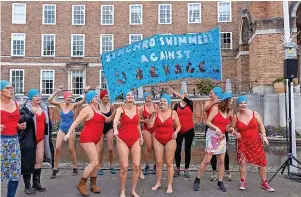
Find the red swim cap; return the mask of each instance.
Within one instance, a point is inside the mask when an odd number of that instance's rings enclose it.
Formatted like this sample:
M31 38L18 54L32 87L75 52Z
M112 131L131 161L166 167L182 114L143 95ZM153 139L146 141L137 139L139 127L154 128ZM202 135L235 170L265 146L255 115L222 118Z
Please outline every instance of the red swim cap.
M68 91L64 93L64 99L65 99L70 96L72 96L72 92Z
M101 99L107 94L108 94L107 90L101 90L100 93L100 99Z

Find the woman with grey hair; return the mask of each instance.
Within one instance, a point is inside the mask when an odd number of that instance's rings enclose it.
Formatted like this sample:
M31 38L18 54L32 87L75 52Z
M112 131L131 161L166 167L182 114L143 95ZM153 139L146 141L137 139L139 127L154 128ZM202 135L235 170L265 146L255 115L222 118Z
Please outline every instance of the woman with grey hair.
M21 173L22 173L25 186L25 193L29 195L35 194L35 191L43 192L46 191L46 188L42 187L40 181L41 172L42 164L43 160L50 163L53 167L53 159L54 153L53 145L51 139L52 127L50 119L48 107L41 101L41 96L39 91L35 89L31 89L28 93L28 99L23 105L20 112L21 115L20 122L26 122L26 129L23 129L20 133L19 138L21 149ZM32 188L30 181L32 173L33 175L33 183Z

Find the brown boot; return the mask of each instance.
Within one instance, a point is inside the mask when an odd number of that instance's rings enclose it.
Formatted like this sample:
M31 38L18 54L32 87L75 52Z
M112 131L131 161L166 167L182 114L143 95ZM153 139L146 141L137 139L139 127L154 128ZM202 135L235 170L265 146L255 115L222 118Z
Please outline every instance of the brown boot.
M83 196L89 196L89 191L88 193L86 185L87 179L88 178L84 178L82 177L80 181L80 182L76 187Z
M98 177L90 177L90 191L92 191L94 193L100 193L100 189L96 184L96 178Z

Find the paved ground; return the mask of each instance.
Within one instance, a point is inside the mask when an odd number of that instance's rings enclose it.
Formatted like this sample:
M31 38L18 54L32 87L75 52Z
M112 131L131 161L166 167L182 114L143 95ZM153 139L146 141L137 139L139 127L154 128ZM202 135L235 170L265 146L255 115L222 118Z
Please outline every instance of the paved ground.
M239 179L239 175L237 172L233 172L233 181L224 181L226 187L228 191L227 193L223 193L217 190L216 186L216 182L209 181L210 172L207 172L202 179L200 191L195 193L192 189L192 185L196 172L191 172L191 178L186 180L183 176L174 178L174 193L168 195L165 193L167 184L166 176L166 172L163 173L163 187L157 191L152 191L151 188L155 183L156 175L148 175L145 180L139 180L137 190L141 197L150 197L154 196L159 197L181 197L185 196L194 197L266 197L274 196L281 197L301 197L301 186L300 182L296 182L285 178L280 174L272 181L271 186L275 188L276 192L270 193L265 191L259 187L259 178L257 174L249 171L247 181L248 186L246 191L238 191ZM43 176L42 185L47 187L47 191L43 193L37 193L36 197L77 197L81 196L75 187L81 176L82 170L78 176L71 176L71 170L66 170L62 169L60 170L56 179L50 179L51 171L50 169L43 169ZM119 196L119 174L111 175L109 171L105 171L103 176L98 176L97 183L101 188L102 190L101 194L96 194L90 193L90 196L117 197ZM25 197L23 180L21 180L18 191L17 197ZM131 180L131 173L129 173L126 188L127 196L130 196ZM6 182L1 183L1 196L6 196Z

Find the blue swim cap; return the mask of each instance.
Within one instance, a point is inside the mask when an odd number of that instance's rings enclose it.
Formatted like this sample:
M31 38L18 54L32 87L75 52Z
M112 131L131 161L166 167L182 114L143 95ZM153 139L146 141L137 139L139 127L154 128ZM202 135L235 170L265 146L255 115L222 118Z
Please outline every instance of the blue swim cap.
M145 101L147 96L148 97L150 94L150 92L145 92L143 95Z
M228 92L224 92L221 96L221 100L223 101L229 98L232 98L232 94Z
M160 100L163 98L167 100L169 106L171 103L171 97L167 94L165 93L161 96Z
M87 104L91 103L94 97L98 95L97 94L95 91L89 91L86 95L86 103L89 103Z
M131 90L125 90L124 92L123 90L124 101L126 101L126 95L130 92L134 94L133 91ZM134 96L135 96L136 95L134 95Z
M40 95L40 92L36 89L31 89L30 91L29 89L28 96L29 100L32 100L34 96L39 95Z
M240 96L238 96L237 100L237 104L239 104L244 101L248 103L248 98L246 96L242 95Z
M1 91L7 86L9 85L9 82L5 80L1 80L0 84L1 82Z
M216 96L220 98L222 94L222 89L219 87L217 86L212 89L212 90L216 95Z

